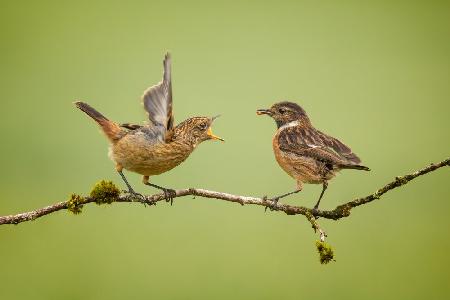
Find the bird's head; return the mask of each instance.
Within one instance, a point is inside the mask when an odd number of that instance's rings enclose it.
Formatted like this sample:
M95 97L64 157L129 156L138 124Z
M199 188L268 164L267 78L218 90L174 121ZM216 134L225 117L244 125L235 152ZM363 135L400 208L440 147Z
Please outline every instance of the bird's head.
M297 104L292 102L283 101L285 102L280 102L273 105L268 109L261 109L257 110L257 115L264 115L262 114L268 115L274 119L278 127L280 127L291 122L297 121L303 124L310 124L309 118L303 108Z
M190 143L194 147L204 141L209 140L217 140L224 141L223 139L217 136L212 133L211 126L215 119L220 116L213 117L193 117L186 120L179 124L175 129L174 138L178 139L182 139Z

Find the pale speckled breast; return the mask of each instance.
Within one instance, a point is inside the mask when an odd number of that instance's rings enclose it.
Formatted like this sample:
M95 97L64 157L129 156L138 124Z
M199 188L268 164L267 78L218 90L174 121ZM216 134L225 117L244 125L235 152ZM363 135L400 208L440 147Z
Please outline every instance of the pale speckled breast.
M146 176L157 175L168 171L182 163L192 153L193 148L188 145L176 142L168 143L161 142L150 139L143 133L139 133L137 134L127 135L115 144L111 146L109 155L111 159L126 169Z
M275 156L276 160L280 166L285 172L296 180L301 182L313 184L317 184L321 183L325 180L329 180L335 176L335 173L326 169L323 163L318 162L313 158L305 156L300 156L296 154L284 152L279 149L278 138L280 130L279 132L278 130L273 139L272 143Z

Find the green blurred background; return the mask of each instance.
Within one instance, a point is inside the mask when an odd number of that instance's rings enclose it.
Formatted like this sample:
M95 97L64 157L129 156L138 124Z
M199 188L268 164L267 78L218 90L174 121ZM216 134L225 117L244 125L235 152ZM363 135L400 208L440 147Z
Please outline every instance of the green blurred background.
M107 142L94 123L71 104L78 99L89 103L117 122L140 122L146 120L139 101L143 90L161 79L163 54L169 49L173 56L173 84L175 117L178 123L189 116L223 114L214 127L215 133L225 138L227 143L206 142L183 164L171 172L152 178L154 183L175 188L196 187L247 195L274 195L294 189L296 183L279 168L273 157L271 139L276 129L272 119L256 116L255 110L286 98L302 104L317 127L349 144L373 172L343 171L331 184L321 207L330 209L352 198L369 194L391 179L449 156L450 64L450 7L447 1L362 2L312 1L266 1L262 2L134 1L2 1L0 11L1 146L0 215L18 213L64 200L73 192L86 194L99 179L110 179L124 187L107 155ZM287 216L281 213L264 213L263 208L190 197L176 199L173 207L163 202L148 209L136 204L88 205L78 217L63 211L17 226L5 225L0 227L0 294L2 299L141 299L291 299L311 297L318 299L445 299L450 291L449 168L444 168L384 196L381 200L354 210L351 217L340 221L320 220L336 252L337 262L320 266L314 244L317 237L303 216ZM302 193L283 202L313 206L322 187L307 185ZM127 173L132 184L142 193L153 193L136 174Z

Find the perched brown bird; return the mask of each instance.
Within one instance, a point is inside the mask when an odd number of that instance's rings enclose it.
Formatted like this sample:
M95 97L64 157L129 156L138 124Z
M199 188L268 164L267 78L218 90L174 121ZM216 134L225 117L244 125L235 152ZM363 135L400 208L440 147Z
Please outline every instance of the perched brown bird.
M350 148L338 140L314 128L311 123L304 109L295 103L289 102L282 102L274 104L270 109L261 109L256 111L258 115L266 114L272 117L275 121L278 128L273 140L273 148L276 159L282 169L297 181L297 190L271 199L276 202L281 198L302 191L303 183L316 184L322 184L323 188L318 201L314 208L317 209L330 180L342 169L353 169L369 171L370 169L364 166L359 165L361 161L356 154L353 153Z
M76 106L96 121L111 143L109 154L110 158L116 163L116 169L127 186L129 193L135 196L142 196L133 190L122 171L124 169L143 175L143 183L164 191L167 202L173 199L174 191L149 182L149 177L153 175L159 175L172 169L187 159L197 145L206 140L223 140L212 133L211 126L216 117L192 117L175 126L172 110L171 63L171 56L167 53L163 62L164 70L163 78L161 82L147 89L144 93L142 100L150 122L145 125L127 124L119 124L111 121L86 103L80 102L75 102Z

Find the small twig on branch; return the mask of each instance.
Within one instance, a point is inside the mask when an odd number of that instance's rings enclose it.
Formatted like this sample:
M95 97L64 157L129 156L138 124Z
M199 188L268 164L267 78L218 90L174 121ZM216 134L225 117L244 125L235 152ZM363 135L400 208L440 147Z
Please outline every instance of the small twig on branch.
M317 221L317 217L315 217L310 213L307 212L305 215L306 219L310 222L314 231L315 232L319 232L320 241L324 243L325 239L327 236L326 232L323 230L322 229Z
M193 188L176 190L174 198L186 196L190 195L222 200L238 203L242 205L257 205L271 208L271 209L284 212L289 215L295 215L300 214L305 216L311 223L314 229L320 232L321 239L324 239L326 235L317 223L316 218L319 217L335 220L349 216L352 208L368 203L380 198L384 194L389 191L406 184L412 180L418 177L434 171L445 166L450 166L450 158L443 161L426 167L413 173L398 177L393 181L385 185L374 193L364 197L353 200L338 206L332 210L316 210L301 206L294 206L285 204L275 203L271 200L257 197L243 196L201 189L197 189ZM61 202L42 208L27 212L14 215L0 216L0 225L7 224L17 224L22 222L34 220L41 217L63 209L70 209L75 204L80 206L91 203L100 201L93 196L83 197L73 195L71 200ZM119 193L108 199L107 203L118 202L129 202L140 203L125 193ZM153 205L157 202L165 200L164 194L145 195L143 201L149 205ZM74 203L74 197L78 202Z

